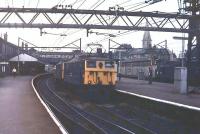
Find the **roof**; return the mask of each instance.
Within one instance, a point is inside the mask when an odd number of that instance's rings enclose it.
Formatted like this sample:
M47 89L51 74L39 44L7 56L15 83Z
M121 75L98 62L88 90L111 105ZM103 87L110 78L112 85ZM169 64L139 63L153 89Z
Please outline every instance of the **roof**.
M7 45L8 45L17 49L19 47L17 46L16 45L4 40L4 39L0 37L0 42L2 42L6 44Z
M29 55L25 54L21 54L18 56L16 56L10 59L9 61L18 61L18 57L19 57L19 61L25 61L36 62L39 60Z
M131 55L135 55L150 54L169 54L168 50L164 48L133 48L135 49L131 49L129 53Z

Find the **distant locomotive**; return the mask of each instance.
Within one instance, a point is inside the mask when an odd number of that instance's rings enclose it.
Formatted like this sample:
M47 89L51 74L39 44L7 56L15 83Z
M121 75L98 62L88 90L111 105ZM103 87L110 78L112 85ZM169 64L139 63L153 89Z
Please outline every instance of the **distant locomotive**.
M61 81L65 84L80 89L90 89L87 91L103 91L107 90L112 89L115 87L117 78L117 67L116 62L108 58L92 56L78 56L73 59L67 62L63 62L56 65L55 77L57 81Z

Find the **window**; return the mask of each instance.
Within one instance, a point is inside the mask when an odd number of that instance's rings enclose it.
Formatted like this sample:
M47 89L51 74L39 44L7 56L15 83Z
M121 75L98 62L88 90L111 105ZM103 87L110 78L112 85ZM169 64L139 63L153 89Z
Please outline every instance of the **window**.
M87 67L90 68L95 68L96 66L96 61L87 61Z
M105 67L108 68L113 68L114 66L114 62L112 61L106 61L105 63Z

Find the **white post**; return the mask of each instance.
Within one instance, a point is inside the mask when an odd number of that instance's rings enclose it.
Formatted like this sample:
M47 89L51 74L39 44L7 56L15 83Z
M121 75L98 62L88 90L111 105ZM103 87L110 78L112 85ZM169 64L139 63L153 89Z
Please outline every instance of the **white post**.
M175 89L180 90L178 91L182 94L186 94L188 93L187 86L187 68L185 67L176 67L174 73L174 85Z

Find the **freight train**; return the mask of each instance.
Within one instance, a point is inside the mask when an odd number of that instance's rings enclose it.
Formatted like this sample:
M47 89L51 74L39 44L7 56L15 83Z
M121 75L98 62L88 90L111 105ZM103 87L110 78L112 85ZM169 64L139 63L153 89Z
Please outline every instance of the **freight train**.
M111 90L114 89L117 81L117 65L115 61L111 59L105 57L93 55L83 55L81 56L77 56L75 57L71 60L67 62L62 62L56 65L55 76L56 81L60 81L66 85L71 87L74 89L79 89L79 91L84 90L88 92L92 92L96 93L101 92L106 92Z

